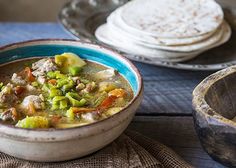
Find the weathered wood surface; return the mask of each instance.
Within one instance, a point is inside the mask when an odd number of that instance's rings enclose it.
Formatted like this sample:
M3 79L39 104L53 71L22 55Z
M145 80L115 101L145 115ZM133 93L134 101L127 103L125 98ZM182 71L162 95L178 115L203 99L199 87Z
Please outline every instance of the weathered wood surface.
M194 91L193 96L193 107L197 110L192 112L195 119L196 126L196 130L200 140L205 148L206 151L208 151L209 155L218 160L223 161L228 165L232 167L236 167L236 147L235 143L236 139L236 132L234 124L236 124L232 120L236 114L235 110L236 86L236 76L235 78L236 70L234 66L218 72L205 79ZM219 118L215 116L220 115Z
M172 115L191 115L192 110L191 106L192 92L193 88L204 78L212 72L201 72L180 70L164 68L135 62L135 63L141 72L143 77L145 86L145 90L144 99L142 104L137 113L140 115L159 115L163 114ZM31 24L23 23L0 23L0 46L7 44L26 40L48 38L73 38L68 34L58 24L54 23L29 23Z
M204 78L213 72L199 72L179 70L163 68L158 67L135 62L135 63L141 72L145 83L145 93L143 102L137 113L138 116L130 126L130 128L150 137L155 139L172 148L187 161L193 165L200 168L222 168L222 166L212 160L203 150L200 145L194 129L191 115L192 111L191 102L192 97L191 94L194 87ZM0 46L16 42L27 40L47 38L64 38L71 39L72 37L64 31L60 25L55 23L0 23Z
M192 99L192 92L195 86L211 72L204 72L188 71L172 69L158 67L145 64L141 63L135 63L141 72L144 80L144 99L142 104L137 112L138 114L153 115L162 115L160 114L169 115L191 115L192 111L191 101Z
M129 127L129 129L137 131L149 137L159 141L171 148L188 162L197 168L223 168L225 167L216 162L212 160L202 148L199 141L194 129L192 117L160 117L162 116L154 117L136 116L132 123Z

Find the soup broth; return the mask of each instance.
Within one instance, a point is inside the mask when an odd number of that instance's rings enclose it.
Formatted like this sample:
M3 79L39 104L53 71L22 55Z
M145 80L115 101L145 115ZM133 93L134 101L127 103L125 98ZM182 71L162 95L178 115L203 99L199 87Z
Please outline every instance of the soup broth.
M122 110L133 98L133 92L128 82L115 70L93 62L83 60L73 53L65 53L54 57L25 59L0 66L0 90L0 123L13 125L17 127L34 129L35 128L67 128L85 125L104 119Z

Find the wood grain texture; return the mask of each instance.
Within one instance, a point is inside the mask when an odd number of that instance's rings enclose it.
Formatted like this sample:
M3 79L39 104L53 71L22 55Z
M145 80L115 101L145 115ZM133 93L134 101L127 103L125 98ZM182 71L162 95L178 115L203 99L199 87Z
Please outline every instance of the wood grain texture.
M149 115L158 115L162 114L169 115L191 115L192 110L191 106L192 92L194 88L200 81L212 72L194 71L190 71L171 69L160 67L150 65L136 62L134 62L140 70L144 80L145 88L144 99L142 104L136 113L140 115L146 114ZM58 24L54 23L0 23L0 46L7 44L26 40L48 38L62 38L71 39L72 37L64 31L62 27Z
M155 139L172 148L187 161L196 167L203 168L223 168L221 165L215 162L205 153L200 145L194 129L191 115L192 111L191 102L193 88L205 77L213 72L200 72L179 70L163 68L135 62L138 68L141 72L144 80L145 88L144 99L140 107L137 112L137 116L129 128ZM71 39L72 37L61 28L59 24L53 23L0 23L0 46L11 43L27 40L43 38L64 38ZM173 117L166 117L171 116ZM190 117L183 117L188 116Z
M64 31L59 25L60 24L50 23L0 23L0 46L1 46L12 43L28 40L38 39L47 38L62 38L71 39L71 36Z
M137 112L138 114L159 115L163 114L168 115L191 115L192 111L191 101L192 99L192 92L195 86L203 79L212 72L206 72L188 71L172 69L165 68L161 67L153 66L141 63L135 63L140 71L143 77L144 81L144 99L140 107Z
M195 88L193 92L193 108L195 109L193 113L195 127L201 142L204 148L210 156L231 167L236 167L236 146L235 142L236 136L236 124L232 120L236 115L235 107L236 87L235 85L236 81L236 66L233 66L217 72L213 74L208 77Z
M206 152L204 152L200 144L197 136L194 129L193 125L193 121L192 117L153 117L137 116L134 120L129 127L129 129L137 131L149 137L159 141L171 148L188 162L197 168L225 168L222 165L214 161L208 156Z

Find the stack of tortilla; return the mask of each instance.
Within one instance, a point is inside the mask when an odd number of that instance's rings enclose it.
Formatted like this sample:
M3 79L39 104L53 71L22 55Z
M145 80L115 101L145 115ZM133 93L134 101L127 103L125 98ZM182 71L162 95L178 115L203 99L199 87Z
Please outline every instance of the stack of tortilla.
M218 46L228 41L231 35L231 30L228 24L224 19L224 15L221 7L213 0L133 0L113 11L107 19L107 23L98 27L95 33L96 38L102 42L114 47L129 54L140 55L144 57L166 61L173 62L182 62L193 58L205 51Z

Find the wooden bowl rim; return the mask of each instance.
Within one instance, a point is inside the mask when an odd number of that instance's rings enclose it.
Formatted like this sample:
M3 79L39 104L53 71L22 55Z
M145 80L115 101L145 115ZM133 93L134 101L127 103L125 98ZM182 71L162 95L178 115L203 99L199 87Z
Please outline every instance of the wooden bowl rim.
M193 97L192 101L192 105L196 113L203 115L208 122L209 124L216 125L226 125L232 127L236 129L236 122L233 121L224 117L217 112L216 110L212 109L206 101L205 98L206 93L207 93L214 83L221 80L227 76L236 73L236 66L232 66L225 69L218 71L207 77L199 84L196 87L193 91L192 95Z

